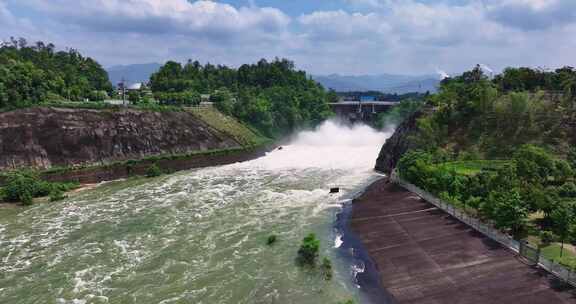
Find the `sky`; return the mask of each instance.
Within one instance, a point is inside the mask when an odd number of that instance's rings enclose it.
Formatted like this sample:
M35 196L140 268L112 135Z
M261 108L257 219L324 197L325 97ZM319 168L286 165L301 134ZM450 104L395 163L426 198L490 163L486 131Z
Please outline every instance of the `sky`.
M576 64L576 0L232 0L210 1L166 0L0 0L0 40L7 40L11 37L23 37L30 41L52 42L59 48L74 48L108 66L123 64L194 60L233 66L255 62L261 58L283 57L294 61L297 67L313 74L337 74L350 75L373 74L410 74L459 73L480 63L497 71L509 66L524 66L552 68Z

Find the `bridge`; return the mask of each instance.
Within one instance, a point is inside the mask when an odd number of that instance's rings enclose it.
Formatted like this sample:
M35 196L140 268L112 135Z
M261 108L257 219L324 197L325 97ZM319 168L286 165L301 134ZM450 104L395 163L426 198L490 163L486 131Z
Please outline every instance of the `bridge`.
M330 103L332 110L336 113L338 117L354 122L362 121L367 122L375 120L378 114L389 111L393 107L399 104L398 102L380 101L344 101Z

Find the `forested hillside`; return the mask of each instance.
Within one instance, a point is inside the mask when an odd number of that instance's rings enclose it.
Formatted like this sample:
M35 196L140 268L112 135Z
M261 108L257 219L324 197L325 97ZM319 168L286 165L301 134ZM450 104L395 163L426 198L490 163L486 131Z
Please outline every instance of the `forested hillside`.
M401 127L401 131L383 149L380 161L387 159L386 154L401 153L403 149L409 149L398 162L398 171L403 178L435 194L462 209L494 223L498 228L508 231L518 239L525 238L543 248L552 258L571 266L576 266L576 256L556 256L554 252L564 252L553 242L576 242L576 70L568 67L551 71L536 70L527 68L508 69L491 80L477 68L460 76L443 81L439 93L428 98L426 109L418 113Z
M112 90L112 86L108 79L107 73L95 60L81 55L78 51L71 49L64 51L57 51L54 45L41 42L30 44L24 39L12 39L8 42L0 43L0 108L5 109L25 107L44 103L48 101L57 101L66 100L79 101L87 99L92 100L104 100Z
M297 128L321 122L330 114L328 99L335 100L335 94L326 92L322 86L309 78L305 72L295 70L293 63L287 60L276 60L269 62L262 60L255 64L244 64L236 70L225 66L203 65L197 62L190 61L184 65L176 62L168 62L156 73L152 75L150 84L155 96L162 104L187 104L192 105L200 102L200 94L209 94L216 107L224 113L232 115L249 124L269 136L276 136L289 133Z

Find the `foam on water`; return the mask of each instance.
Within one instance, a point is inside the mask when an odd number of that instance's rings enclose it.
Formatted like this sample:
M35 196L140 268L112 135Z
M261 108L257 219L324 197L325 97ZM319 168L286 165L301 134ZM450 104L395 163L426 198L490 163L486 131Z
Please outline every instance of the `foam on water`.
M144 182L110 183L58 203L42 204L15 213L0 211L0 296L0 303L29 303L46 302L67 303L255 303L320 303L349 298L354 292L349 266L340 263L336 248L342 244L341 235L332 228L335 216L343 202L377 176L371 171L378 152L388 135L377 132L365 126L346 127L327 121L315 131L303 132L296 136L291 144L253 161L180 173ZM314 274L303 272L294 266L295 252L302 237L314 231L323 242L322 255L334 258L336 271L332 282L326 282ZM264 242L270 233L278 236L278 242L273 246L267 247ZM340 186L342 191L337 195L330 195L327 190L334 185Z

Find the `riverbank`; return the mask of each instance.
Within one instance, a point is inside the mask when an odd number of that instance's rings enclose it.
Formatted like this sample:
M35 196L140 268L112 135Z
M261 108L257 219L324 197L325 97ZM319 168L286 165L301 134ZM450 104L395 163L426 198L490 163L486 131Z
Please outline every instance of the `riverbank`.
M82 184L94 184L106 181L111 181L136 176L144 176L151 165L157 165L163 172L168 173L198 168L223 165L255 159L263 156L268 152L274 149L277 145L270 143L259 146L235 148L223 150L203 151L204 152L178 155L154 156L141 159L123 161L108 164L79 167L54 168L40 172L40 177L44 180L52 182L76 182ZM0 187L3 182L2 176L0 176Z
M361 197L355 200L350 221L350 226L374 261L379 272L382 288L386 290L400 303L575 303L575 298L568 292L562 290L557 282L550 280L546 273L521 263L513 253L409 192L383 179L370 186Z
M391 304L395 303L392 296L382 287L378 269L376 264L367 251L359 237L355 234L350 225L354 207L354 200L362 196L366 190L370 188L372 184L376 183L384 177L382 177L366 186L362 191L354 195L351 200L343 205L342 210L337 216L335 226L337 232L341 237L342 244L339 249L346 261L352 268L354 272L354 283L362 290L360 295L362 303L377 304Z
M134 177L142 177L146 176L148 169L153 165L157 166L163 173L172 173L192 169L217 166L252 160L266 155L266 153L275 149L278 145L271 143L259 146L247 147L234 149L220 150L180 155L173 155L153 157L149 157L138 160L131 160L103 165L92 166L76 168L56 168L38 173L39 177L43 180L50 182L73 182L77 183L81 186L65 194L71 194L94 188L103 182L119 180ZM0 200L0 208L10 208L20 206L20 204L5 202ZM37 198L34 200L40 202L48 201L47 197ZM5 177L0 175L0 186L3 185Z

